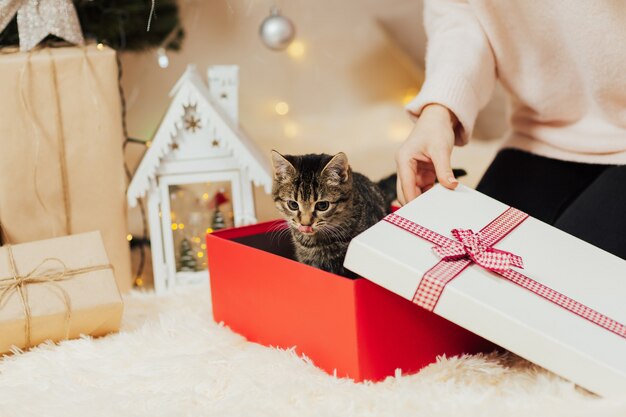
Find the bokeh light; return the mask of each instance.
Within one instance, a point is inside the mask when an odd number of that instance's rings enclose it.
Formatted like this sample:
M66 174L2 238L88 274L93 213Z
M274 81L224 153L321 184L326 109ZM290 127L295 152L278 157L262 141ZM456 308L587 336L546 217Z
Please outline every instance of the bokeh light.
M287 102L281 101L282 102L278 102L275 106L275 112L279 115L283 116L289 113L289 106Z
M287 49L287 54L292 58L298 60L302 59L305 55L306 51L306 47L304 43L302 41L298 40L294 40L289 46Z

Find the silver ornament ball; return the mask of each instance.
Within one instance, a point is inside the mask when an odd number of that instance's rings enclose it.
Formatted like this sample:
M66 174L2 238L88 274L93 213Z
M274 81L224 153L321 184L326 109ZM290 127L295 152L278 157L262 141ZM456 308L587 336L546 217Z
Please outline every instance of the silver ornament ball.
M270 14L262 23L259 30L260 36L264 44L269 48L273 50L282 50L288 47L295 37L295 27L291 20L279 14L278 9L272 9Z

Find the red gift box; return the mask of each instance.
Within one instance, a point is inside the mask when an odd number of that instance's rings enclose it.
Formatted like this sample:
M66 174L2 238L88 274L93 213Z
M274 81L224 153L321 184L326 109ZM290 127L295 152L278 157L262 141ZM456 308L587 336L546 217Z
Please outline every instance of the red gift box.
M251 341L265 345L286 348L295 347L297 352L306 355L319 367L340 377L350 377L357 381L368 380L377 381L394 374L396 369L401 369L404 374L414 372L435 361L439 355L451 356L465 353L488 352L494 350L494 345L466 330L418 306L363 278L351 280L295 261L291 239L282 220L224 230L207 235L207 249L214 318L216 322L222 322Z

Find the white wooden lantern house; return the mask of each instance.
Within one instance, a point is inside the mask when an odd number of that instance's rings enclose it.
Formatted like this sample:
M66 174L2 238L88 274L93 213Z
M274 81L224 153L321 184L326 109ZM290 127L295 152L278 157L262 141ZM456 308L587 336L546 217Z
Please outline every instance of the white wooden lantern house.
M204 235L218 228L256 223L253 190L253 185L264 186L265 192L270 193L272 178L268 160L238 125L238 66L215 66L208 69L208 85L201 78L194 66L189 66L170 94L172 101L128 188L127 196L130 207L136 206L139 198L147 198L155 288L159 294L177 286L207 281Z

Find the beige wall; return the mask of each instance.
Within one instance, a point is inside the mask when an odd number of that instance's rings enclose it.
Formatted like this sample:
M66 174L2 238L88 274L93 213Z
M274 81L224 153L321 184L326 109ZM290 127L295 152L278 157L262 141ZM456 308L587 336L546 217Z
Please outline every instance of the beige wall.
M183 50L178 53L169 53L170 66L164 70L158 67L155 53L123 54L123 84L128 108L127 119L130 136L148 140L154 132L169 103L168 92L189 63L195 63L201 71L214 64L236 64L240 66L240 122L265 152L273 148L285 153L334 152L343 151L347 153L354 169L375 179L394 171L393 153L412 126L402 108L403 100L408 93L415 92L420 80L419 72L409 66L377 22L376 18L406 7L407 0L297 0L277 2L284 14L293 20L298 30L297 39L306 47L302 58L292 58L288 53L270 51L262 45L258 35L259 24L268 13L272 1L238 0L181 1L186 37ZM475 183L494 151L493 145L479 144L455 153L456 164L470 169L469 183ZM257 202L260 219L276 217L268 199L261 194ZM287 116L278 116L273 108L277 101L286 101L291 108ZM142 147L134 146L129 152L131 167L137 163ZM415 15L416 25L420 17Z

